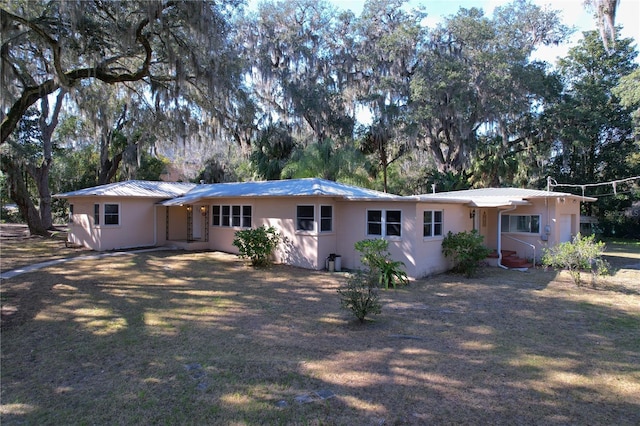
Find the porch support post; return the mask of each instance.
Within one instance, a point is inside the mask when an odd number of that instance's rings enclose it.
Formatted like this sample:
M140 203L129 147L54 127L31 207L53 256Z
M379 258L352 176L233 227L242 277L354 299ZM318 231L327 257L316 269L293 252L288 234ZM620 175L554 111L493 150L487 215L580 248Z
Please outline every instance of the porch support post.
M509 269L501 263L502 259L501 243L502 239L501 233L502 225L501 226L502 220L502 213L511 211L515 210L517 206L513 206L509 208L504 210L498 209L497 233L497 246L498 260L497 265L502 268Z

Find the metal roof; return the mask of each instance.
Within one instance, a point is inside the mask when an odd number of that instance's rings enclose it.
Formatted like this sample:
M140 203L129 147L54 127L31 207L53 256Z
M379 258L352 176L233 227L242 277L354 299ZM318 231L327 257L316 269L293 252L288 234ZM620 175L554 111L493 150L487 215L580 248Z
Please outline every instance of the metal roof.
M54 197L65 198L93 196L124 197L168 198L172 198L182 196L194 188L199 185L193 183L150 181L131 180L82 189L78 190L54 195Z
M202 184L183 196L162 202L161 205L171 206L195 203L203 199L229 197L278 197L313 196L336 197L351 200L409 201L404 197L317 178L306 178L304 179L230 183L208 184Z
M428 202L438 202L443 203L447 202L462 203L467 203L472 206L479 207L494 207L529 204L527 200L537 198L573 198L582 201L596 201L597 199L590 197L585 197L568 193L540 190L513 188L484 188L482 189L476 189L427 194L423 194L413 197L419 201Z
M115 183L53 195L59 198L85 197L90 196L159 198L164 200L161 205L170 206L192 204L204 199L228 197L284 197L307 196L335 197L349 200L372 201L393 201L441 203L458 203L478 207L496 207L529 204L529 200L535 198L571 198L583 201L597 201L594 198L559 192L514 188L488 188L425 194L404 197L317 178L287 180L206 184L173 182L141 181L135 180Z

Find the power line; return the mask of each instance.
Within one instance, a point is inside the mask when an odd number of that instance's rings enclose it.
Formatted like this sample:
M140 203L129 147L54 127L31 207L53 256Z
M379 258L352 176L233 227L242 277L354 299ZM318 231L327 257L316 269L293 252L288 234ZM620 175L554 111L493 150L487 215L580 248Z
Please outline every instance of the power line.
M549 176L547 178L547 191L551 191L551 188L559 186L566 187L570 187L581 188L583 198L585 195L585 189L588 187L592 187L610 185L613 187L613 195L617 195L617 185L626 182L635 180L640 179L640 176L631 177L623 179L615 180L607 182L600 183L578 184L558 184L556 180Z

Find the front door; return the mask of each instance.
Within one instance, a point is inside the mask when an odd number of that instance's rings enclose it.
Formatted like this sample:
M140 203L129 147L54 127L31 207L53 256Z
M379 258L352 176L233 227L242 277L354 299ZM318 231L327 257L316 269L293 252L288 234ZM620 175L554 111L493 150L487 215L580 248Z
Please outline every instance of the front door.
M571 241L572 233L572 215L568 214L563 214L560 216L559 227L559 242L566 242Z
M192 221L193 226L192 229L192 238L195 240L200 240L202 237L202 215L198 206L194 206L194 209Z

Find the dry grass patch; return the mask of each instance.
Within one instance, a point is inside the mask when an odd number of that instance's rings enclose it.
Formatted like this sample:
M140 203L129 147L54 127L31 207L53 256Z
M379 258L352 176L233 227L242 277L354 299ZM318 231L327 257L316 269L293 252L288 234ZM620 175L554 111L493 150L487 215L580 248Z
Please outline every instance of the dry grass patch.
M560 274L538 270L527 273L488 268L475 280L447 274L411 283L408 287L382 292L383 313L361 326L349 311L341 310L337 290L345 276L278 266L256 271L234 256L218 253L157 252L96 260L77 260L6 280L2 289L11 293L19 310L2 332L2 424L439 424L446 423L479 424L639 424L640 416L640 275L613 289L578 288Z

